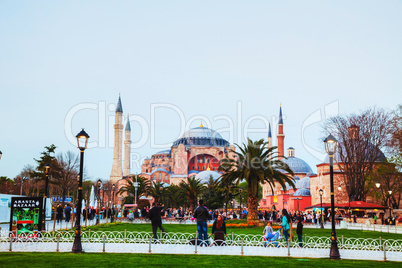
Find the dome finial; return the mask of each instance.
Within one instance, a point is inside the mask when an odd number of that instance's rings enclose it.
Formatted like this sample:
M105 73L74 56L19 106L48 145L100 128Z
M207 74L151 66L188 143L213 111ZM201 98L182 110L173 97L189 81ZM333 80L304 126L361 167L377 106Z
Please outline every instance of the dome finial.
M202 128L203 127L202 120L201 118L201 122L200 127Z

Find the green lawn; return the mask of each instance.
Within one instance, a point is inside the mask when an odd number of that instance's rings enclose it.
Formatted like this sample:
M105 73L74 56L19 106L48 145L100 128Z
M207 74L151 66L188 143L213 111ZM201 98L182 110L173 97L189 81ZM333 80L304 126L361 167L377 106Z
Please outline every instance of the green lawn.
M263 267L267 266L274 267L284 267L288 266L295 267L376 267L400 267L399 263L371 261L340 260L316 259L300 259L294 258L272 257L224 256L198 255L173 255L151 254L130 254L94 253L77 254L67 253L30 253L2 252L0 255L0 267L98 267L153 267L155 266L174 267Z
M95 231L99 230L106 231L137 231L152 232L151 224L120 223L114 223L112 224L94 226L83 228L84 232L91 228L91 231ZM351 230L341 229L337 231L338 238L341 239L342 234L346 238L376 238L382 237L382 239L402 239L402 234L396 234L384 233L371 231ZM167 232L180 233L196 233L197 229L196 225L176 224L164 224L163 226ZM263 227L232 228L230 228L229 226L227 229L227 233L230 234L233 232L235 234L247 234L262 235ZM304 228L303 235L311 236L330 237L331 231L330 229L321 229L319 228L315 229L308 228ZM210 233L211 228L207 229Z

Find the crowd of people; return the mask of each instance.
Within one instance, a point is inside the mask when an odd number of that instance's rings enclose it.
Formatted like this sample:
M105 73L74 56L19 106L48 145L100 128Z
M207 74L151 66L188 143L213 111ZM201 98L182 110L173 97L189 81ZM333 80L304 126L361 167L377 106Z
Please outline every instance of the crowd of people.
M60 205L57 205L55 213L56 213L55 217L57 224L61 223L64 219L66 223L69 223L72 219L73 213L75 216L76 210L76 209L71 207L70 204L66 204L63 209L62 204L58 204ZM86 207L83 208L81 216L84 221L87 220L94 220L98 214L98 209L97 209L90 206L88 208ZM99 210L99 213L100 219L105 219L106 217L109 219L116 214L117 211L113 208L106 208L104 207Z

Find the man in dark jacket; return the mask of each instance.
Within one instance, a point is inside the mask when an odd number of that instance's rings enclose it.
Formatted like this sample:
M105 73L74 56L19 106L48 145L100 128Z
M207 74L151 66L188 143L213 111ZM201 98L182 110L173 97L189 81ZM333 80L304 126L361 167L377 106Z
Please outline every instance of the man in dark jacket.
M197 219L198 242L199 244L202 240L205 245L209 245L208 237L207 222L209 215L208 209L204 206L204 204L203 200L199 200L199 205L195 210L193 216L193 217Z
M71 207L68 203L67 206L65 208L65 220L66 222L70 222L72 208Z
M154 239L154 243L156 243L157 239L157 230L158 226L159 228L162 232L166 232L165 231L162 226L161 217L161 211L162 211L164 207L160 207L156 205L159 205L155 202L154 202L151 209L149 211L148 216L151 221L153 234Z

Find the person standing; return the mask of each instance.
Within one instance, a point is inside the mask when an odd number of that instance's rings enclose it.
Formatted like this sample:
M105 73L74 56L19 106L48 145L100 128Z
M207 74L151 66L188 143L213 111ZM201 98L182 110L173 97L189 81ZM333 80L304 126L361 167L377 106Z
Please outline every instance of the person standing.
M302 217L300 215L297 219L297 228L296 232L298 236L299 246L302 247L303 247L302 233L303 231Z
M72 208L71 207L68 203L67 206L65 208L65 220L66 222L70 222Z
M154 238L154 243L156 243L157 239L157 228L158 228L164 233L165 231L162 226L161 217L161 211L162 211L164 207L160 207L155 201L152 205L152 208L149 210L148 215L149 219L151 220L153 236Z
M281 224L283 232L284 235L287 243L288 244L289 235L290 225L289 226L290 221L288 213L286 209L283 209L282 212L282 224Z
M207 245L209 245L208 237L207 222L209 215L208 209L204 206L204 204L203 200L199 200L199 205L195 210L193 216L197 221L197 225L198 237L199 242L197 243L201 243L201 241Z
M58 224L61 220L62 222L63 214L63 209L61 204L60 203L57 207L56 212L56 218Z
M218 215L217 219L213 223L211 236L214 235L214 238L216 245L221 246L223 243L224 245L225 237L226 235L227 237L226 229L226 225L224 219L222 215Z

